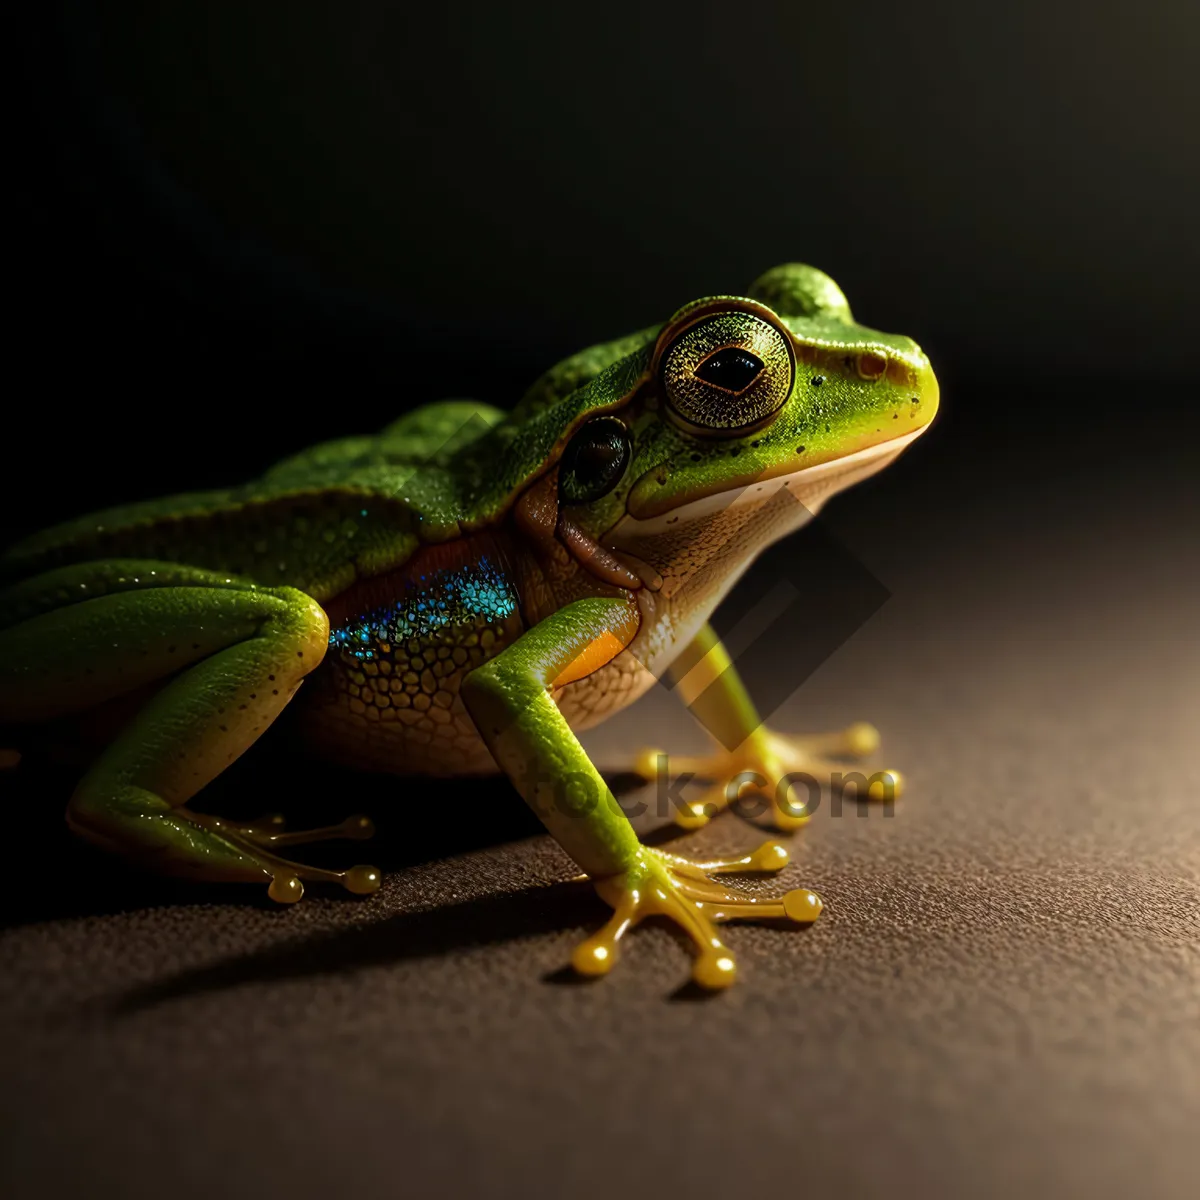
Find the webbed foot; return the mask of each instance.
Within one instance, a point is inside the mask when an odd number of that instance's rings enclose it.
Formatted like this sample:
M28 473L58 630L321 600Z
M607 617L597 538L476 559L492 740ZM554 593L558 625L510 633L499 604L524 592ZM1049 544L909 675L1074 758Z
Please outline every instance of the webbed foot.
M792 831L806 823L811 815L804 796L796 798L793 783L829 784L842 769L838 759L862 759L876 752L880 736L873 725L860 722L836 732L805 736L789 736L776 733L763 726L733 751L721 751L704 757L670 757L656 749L643 749L635 760L634 772L650 781L664 768L676 776L689 774L712 783L700 798L677 808L672 815L677 824L688 829L699 828L724 809L753 795L768 801L767 815L776 828ZM887 770L875 772L859 784L861 798L888 802L900 795L904 783L899 771Z
M376 892L382 882L379 869L366 865L357 865L344 870L329 870L295 862L272 853L273 848L337 839L364 840L374 835L374 824L364 815L355 815L334 826L287 832L282 814L273 814L245 824L180 808L174 811L230 845L255 864L269 877L268 895L278 903L295 903L304 895L303 881L338 883L353 894L366 895Z
M572 966L584 976L606 975L617 958L619 941L627 930L649 915L662 915L677 923L695 943L697 954L692 973L694 981L703 988L718 989L731 985L736 977L736 963L717 935L715 924L738 919L785 918L804 925L815 921L824 906L816 894L806 889L795 889L779 897L759 897L729 889L707 878L711 874L756 871L777 871L788 863L787 850L777 842L766 842L751 854L732 859L697 862L643 845L634 866L623 873L594 881L596 890L615 912L603 928L580 944L572 955Z

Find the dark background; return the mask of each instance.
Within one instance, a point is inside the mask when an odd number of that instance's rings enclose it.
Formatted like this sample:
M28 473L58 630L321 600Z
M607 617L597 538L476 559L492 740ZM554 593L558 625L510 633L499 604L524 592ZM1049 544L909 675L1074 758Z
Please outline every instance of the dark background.
M70 3L53 0L18 22L19 91L7 144L17 208L10 225L9 437L27 450L14 473L19 500L30 469L39 503L19 506L18 523L38 524L99 503L236 480L311 440L378 427L404 408L452 392L508 402L549 363L579 347L661 320L689 297L742 289L767 266L794 259L816 263L839 280L863 322L917 337L938 364L946 398L942 426L920 449L930 470L986 448L1036 472L1072 467L1081 440L1113 445L1123 473L1152 461L1196 415L1195 280L1200 254L1192 216L1200 207L1195 12L1175 3L1018 3L986 10L953 2L646 6L310 5Z
M305 789L379 817L385 891L362 907L314 894L290 914L131 877L69 844L41 784L19 780L8 804L10 861L33 868L34 883L7 878L5 1168L15 1195L291 1194L431 1185L521 1195L778 1185L816 1195L1195 1195L1200 1066L1200 836L1194 732L1200 727L1197 274L1200 263L1200 17L1179 2L633 5L78 3L47 0L9 25L18 95L8 114L8 309L0 541L87 509L159 493L236 483L308 442L382 426L405 408L450 393L506 404L557 357L659 320L696 295L739 290L776 262L808 260L835 276L863 323L917 337L936 365L944 394L937 424L895 467L843 497L780 554L844 547L891 597L779 713L788 729L874 719L913 785L895 820L816 821L797 843L798 870L830 903L812 934L731 930L747 978L726 997L691 1005L680 951L665 932L640 932L614 977L595 988L552 987L574 941L602 915L546 838L500 786L390 817L375 785L244 759L217 804ZM589 743L612 763L647 736L700 748L683 715L658 693ZM700 837L715 852L750 836L730 820ZM776 557L734 597L742 609L780 567Z

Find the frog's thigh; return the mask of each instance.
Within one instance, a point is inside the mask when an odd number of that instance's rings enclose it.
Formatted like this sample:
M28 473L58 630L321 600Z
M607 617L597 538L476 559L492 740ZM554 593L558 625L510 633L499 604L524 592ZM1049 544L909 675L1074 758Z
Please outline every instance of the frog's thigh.
M38 719L75 710L183 670L150 698L82 779L70 802L67 819L75 830L107 847L152 861L161 868L206 878L271 880L277 873L272 858L222 836L178 808L238 756L271 724L307 673L320 662L327 644L329 622L314 599L294 589L244 590L197 587L166 587L104 596L40 616L0 632L0 719Z
M211 587L200 584L115 592L53 609L0 630L0 721L25 722L40 721L83 711L162 679L221 650L258 636L269 622L277 622L292 607L315 610L313 621L325 619L315 602L298 591ZM310 666L319 661L325 646L309 661Z

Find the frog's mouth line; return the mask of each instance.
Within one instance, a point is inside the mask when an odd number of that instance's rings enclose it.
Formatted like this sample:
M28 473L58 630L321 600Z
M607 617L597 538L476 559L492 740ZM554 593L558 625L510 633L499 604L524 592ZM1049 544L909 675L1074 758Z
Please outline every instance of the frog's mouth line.
M611 528L601 541L605 547L621 550L626 542L640 537L667 532L674 527L747 505L762 503L785 489L812 515L833 495L884 468L929 427L925 424L907 434L870 446L846 456L813 465L791 473L763 479L743 486L708 494L657 515L641 519L627 514Z

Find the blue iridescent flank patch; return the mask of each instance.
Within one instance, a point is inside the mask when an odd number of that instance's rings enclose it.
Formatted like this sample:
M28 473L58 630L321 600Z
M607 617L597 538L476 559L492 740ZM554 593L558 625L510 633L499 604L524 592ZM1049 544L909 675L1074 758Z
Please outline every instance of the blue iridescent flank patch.
M366 661L378 657L378 647L422 638L448 627L499 621L511 616L517 610L517 596L509 579L484 555L477 562L419 577L406 593L384 607L350 618L331 631L329 644L355 658Z

